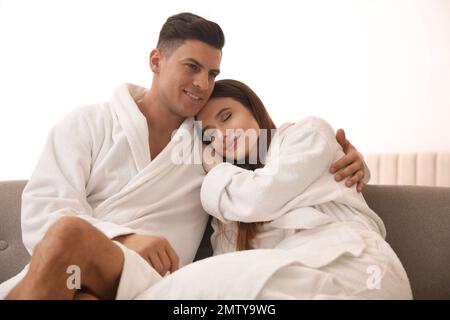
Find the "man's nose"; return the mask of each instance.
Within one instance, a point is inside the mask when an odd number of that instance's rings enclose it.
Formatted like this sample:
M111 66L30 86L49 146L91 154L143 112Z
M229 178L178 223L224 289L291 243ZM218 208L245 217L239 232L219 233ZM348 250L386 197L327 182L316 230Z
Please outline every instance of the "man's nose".
M198 88L203 91L204 91L208 90L209 86L209 79L208 75L202 72L202 73L197 74L195 78L194 79L194 86Z

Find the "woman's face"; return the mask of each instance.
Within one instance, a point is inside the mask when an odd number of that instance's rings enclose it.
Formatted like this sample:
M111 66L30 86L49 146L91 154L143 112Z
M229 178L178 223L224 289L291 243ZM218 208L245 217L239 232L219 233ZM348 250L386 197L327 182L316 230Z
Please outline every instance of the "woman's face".
M202 122L203 139L205 143L209 144L210 142L215 151L226 158L235 160L244 159L254 148L257 144L259 132L260 129L256 120L249 109L239 102L231 98L211 98L197 116L198 120Z

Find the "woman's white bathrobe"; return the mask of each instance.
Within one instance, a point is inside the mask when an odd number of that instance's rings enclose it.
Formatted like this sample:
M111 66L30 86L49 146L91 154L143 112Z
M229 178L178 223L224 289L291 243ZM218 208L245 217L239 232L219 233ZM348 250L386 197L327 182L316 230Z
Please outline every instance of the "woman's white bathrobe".
M206 211L222 222L222 227L218 228L217 219L213 225L215 230L212 240L215 256L192 264L166 278L139 296L143 299L165 298L174 299L239 299L292 298L296 299L353 298L410 299L412 295L407 276L398 258L384 239L386 233L383 222L367 205L362 195L354 188L347 188L343 182L337 183L329 170L331 164L343 156L343 152L336 140L334 130L324 121L317 118L309 118L294 124L287 124L280 128L272 141L265 167L254 171L249 171L227 163L219 164L206 175L201 190L201 201ZM265 221L252 245L254 250L235 252L236 221L248 222Z
M134 102L145 94L145 89L131 84L124 84L117 89L109 102L76 109L55 125L49 135L47 143L37 166L22 195L22 234L24 243L30 254L52 224L62 216L73 215L87 220L111 239L117 236L132 233L165 236L179 255L181 265L189 264L194 258L204 232L208 217L200 203L200 187L205 175L201 164L188 163L194 153L194 147L199 144L194 135L194 118L187 118L168 144L155 159L150 159L147 121ZM125 272L126 279L128 274L142 275L141 279L122 280L117 297L131 297L127 291L137 282L145 286L151 277L158 278L153 269L139 256L121 246L125 254ZM0 298L6 295L11 288L26 272L26 267L21 274L0 286Z

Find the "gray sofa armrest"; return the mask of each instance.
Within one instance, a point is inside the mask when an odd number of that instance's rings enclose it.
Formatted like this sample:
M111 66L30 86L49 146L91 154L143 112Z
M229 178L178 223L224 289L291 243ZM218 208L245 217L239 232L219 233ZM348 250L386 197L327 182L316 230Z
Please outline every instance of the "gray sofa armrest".
M0 283L19 273L28 262L31 257L23 245L21 233L21 221L20 217L21 199L22 191L27 181L8 181L4 182L0 182Z

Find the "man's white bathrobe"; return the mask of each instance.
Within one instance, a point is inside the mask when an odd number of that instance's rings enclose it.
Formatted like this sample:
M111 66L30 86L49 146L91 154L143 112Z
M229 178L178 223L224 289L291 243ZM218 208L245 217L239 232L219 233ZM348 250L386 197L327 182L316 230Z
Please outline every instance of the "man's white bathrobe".
M22 195L22 233L24 243L30 254L52 224L62 216L73 215L87 220L110 238L131 233L165 236L179 255L181 266L188 264L194 259L205 229L208 217L200 203L200 188L205 174L201 164L183 164L191 157L198 142L194 141L194 118L186 119L168 144L154 160L150 158L147 121L135 103L145 93L145 89L131 84L124 84L117 89L109 102L76 109L56 124L49 135L47 143L37 166ZM131 298L127 291L137 281L144 285L159 279L157 273L142 259L136 263L141 266L133 266L141 257L120 245L125 254L125 266L132 269L131 273L143 275L140 280L124 280L119 286L118 297ZM0 285L0 298L5 296L11 288L26 272L26 267L20 275Z
M281 127L272 141L265 167L254 171L249 171L227 163L219 164L206 175L201 190L201 199L204 209L217 219L213 224L215 230L212 240L215 256L192 264L178 271L150 288L138 297L142 299L166 298L173 299L282 299L286 298L303 299L379 298L384 299L410 299L412 295L407 276L397 256L384 240L386 233L383 222L367 205L362 195L356 191L356 187L347 188L343 182L337 183L329 172L331 164L343 156L343 152L336 140L334 130L324 121L317 118L308 118L295 124L287 124ZM237 226L236 221L249 222L264 222L252 244L254 250L234 252ZM218 220L222 221L222 227L218 227Z

